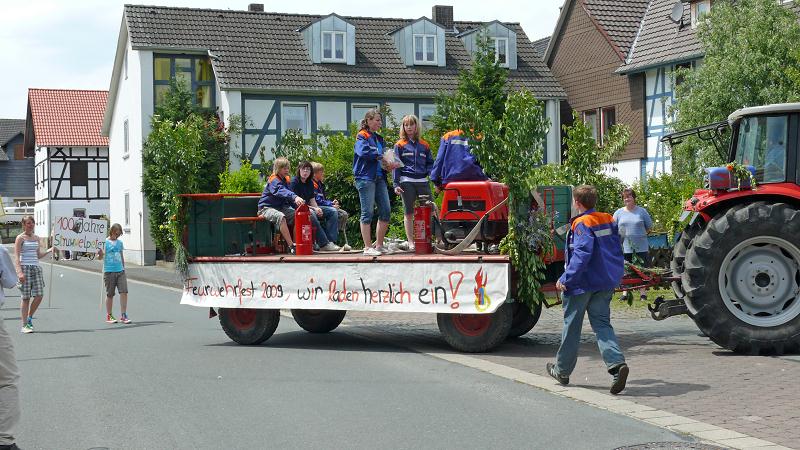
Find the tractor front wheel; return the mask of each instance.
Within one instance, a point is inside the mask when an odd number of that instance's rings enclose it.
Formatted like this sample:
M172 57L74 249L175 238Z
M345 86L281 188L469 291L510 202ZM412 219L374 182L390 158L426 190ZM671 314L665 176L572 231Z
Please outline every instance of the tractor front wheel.
M437 315L437 322L439 329L447 343L456 350L472 353L485 352L497 346L507 338L513 321L513 304L504 303L492 314L451 314L441 313Z
M687 307L699 328L717 344L738 353L755 354L780 354L800 351L800 247L797 237L800 233L800 211L788 204L758 202L729 210L714 217L696 238L686 254L682 285L686 292Z

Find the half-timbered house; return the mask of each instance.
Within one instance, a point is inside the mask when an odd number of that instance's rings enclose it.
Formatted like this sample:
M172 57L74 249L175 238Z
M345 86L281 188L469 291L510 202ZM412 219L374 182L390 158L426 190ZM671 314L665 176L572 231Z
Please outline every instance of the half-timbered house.
M50 236L54 218L61 216L78 216L96 218L109 215L109 197L108 138L99 135L107 98L107 91L47 89L29 89L24 150L26 156L34 157L35 208L36 232L41 237Z
M551 125L546 144L547 161L560 162L558 104L565 94L518 23L455 21L451 6L434 6L432 18L401 19L284 14L263 12L263 5L253 4L245 11L125 5L102 132L110 138L112 193L125 197L111 203L111 219L122 224L132 243L126 242L126 259L138 263L153 264L156 250L149 234L148 213L141 191L141 146L149 131L149 118L169 88L171 78L185 84L193 93L193 100L200 105L216 109L227 122L231 116L246 118L243 134L231 143L231 168L237 168L241 160L259 162L258 151L263 148L268 156L287 129L298 129L307 135L323 128L347 133L349 124L362 118L366 110L388 104L396 118L415 113L425 122L434 111L436 94L455 91L460 70L470 67L478 28L486 28L499 63L508 69L508 82L513 88L526 88L544 102Z

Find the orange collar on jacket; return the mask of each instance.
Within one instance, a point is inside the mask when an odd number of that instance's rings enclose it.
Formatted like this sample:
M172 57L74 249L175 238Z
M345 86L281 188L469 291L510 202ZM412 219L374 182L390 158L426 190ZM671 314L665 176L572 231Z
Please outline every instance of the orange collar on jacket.
M571 229L574 231L578 223L580 223L589 228L607 224L613 222L613 216L609 214L595 211L592 211L578 217L572 221Z
M365 139L369 139L371 137L371 133L366 129L363 129L359 131L358 135L364 137Z
M269 178L268 179L268 183L271 183L274 179L278 179L279 178L277 174L271 174ZM284 182L288 184L289 184L290 180L290 179L287 175L284 179Z
M407 139L401 139L397 141L395 145L401 147L407 145L410 141ZM426 141L424 139L420 138L418 142L419 143L428 148L430 148L430 144Z

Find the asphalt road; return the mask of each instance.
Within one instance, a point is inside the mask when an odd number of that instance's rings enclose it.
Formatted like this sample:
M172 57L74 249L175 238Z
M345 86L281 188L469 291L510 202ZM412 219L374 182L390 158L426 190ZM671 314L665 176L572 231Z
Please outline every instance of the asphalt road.
M216 319L207 319L207 310L178 305L180 294L173 290L132 282L129 312L133 325L105 324L105 312L100 309L101 288L99 275L56 266L52 279L52 292L34 319L36 334L19 334L18 298L9 298L0 315L14 338L22 376L21 389L23 416L17 439L22 449L119 449L398 448L609 449L648 442L678 441L686 439L669 431L496 376L391 345L364 340L341 329L327 335L310 335L284 316L276 334L261 346L238 346L227 339Z

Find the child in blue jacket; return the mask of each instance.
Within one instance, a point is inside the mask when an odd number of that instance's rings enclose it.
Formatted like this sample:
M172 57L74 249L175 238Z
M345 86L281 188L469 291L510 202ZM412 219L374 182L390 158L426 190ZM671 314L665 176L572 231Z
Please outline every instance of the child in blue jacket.
M280 230L281 234L293 253L294 244L288 227L294 224L295 209L293 205L298 207L306 203L303 199L290 190L289 185L290 164L288 159L282 157L276 159L273 164L273 170L265 186L258 204L258 213Z
M556 355L556 362L547 364L548 374L564 385L569 384L569 376L576 365L583 318L587 312L603 359L613 379L610 391L614 395L624 390L629 370L610 322L610 302L614 291L620 284L624 270L624 261L618 228L611 214L596 212L597 192L594 187L583 185L573 190L573 204L579 214L571 221L571 229L567 236L567 247L564 273L555 285L563 294L564 327L561 344Z
M436 187L437 191L451 181L483 181L489 179L470 150L468 139L460 129L449 132L442 136L436 159L433 165L430 177Z
M420 196L425 195L432 199L429 178L434 162L429 144L420 137L419 119L414 115L405 115L402 120L402 126L400 132L400 138L394 146L395 153L405 166L393 170L394 192L401 196L404 208L404 226L410 251L414 251L413 240L413 225L415 201Z
M360 219L360 229L364 243L364 254L370 256L378 256L389 252L384 245L384 239L388 228L391 210L385 174L380 163L384 153L385 145L384 139L378 132L382 125L382 117L378 109L369 109L361 123L354 147L353 171L356 188L359 194L361 210ZM376 232L376 239L374 248L371 233L371 224L373 216L373 211L376 204L378 211L378 220Z

